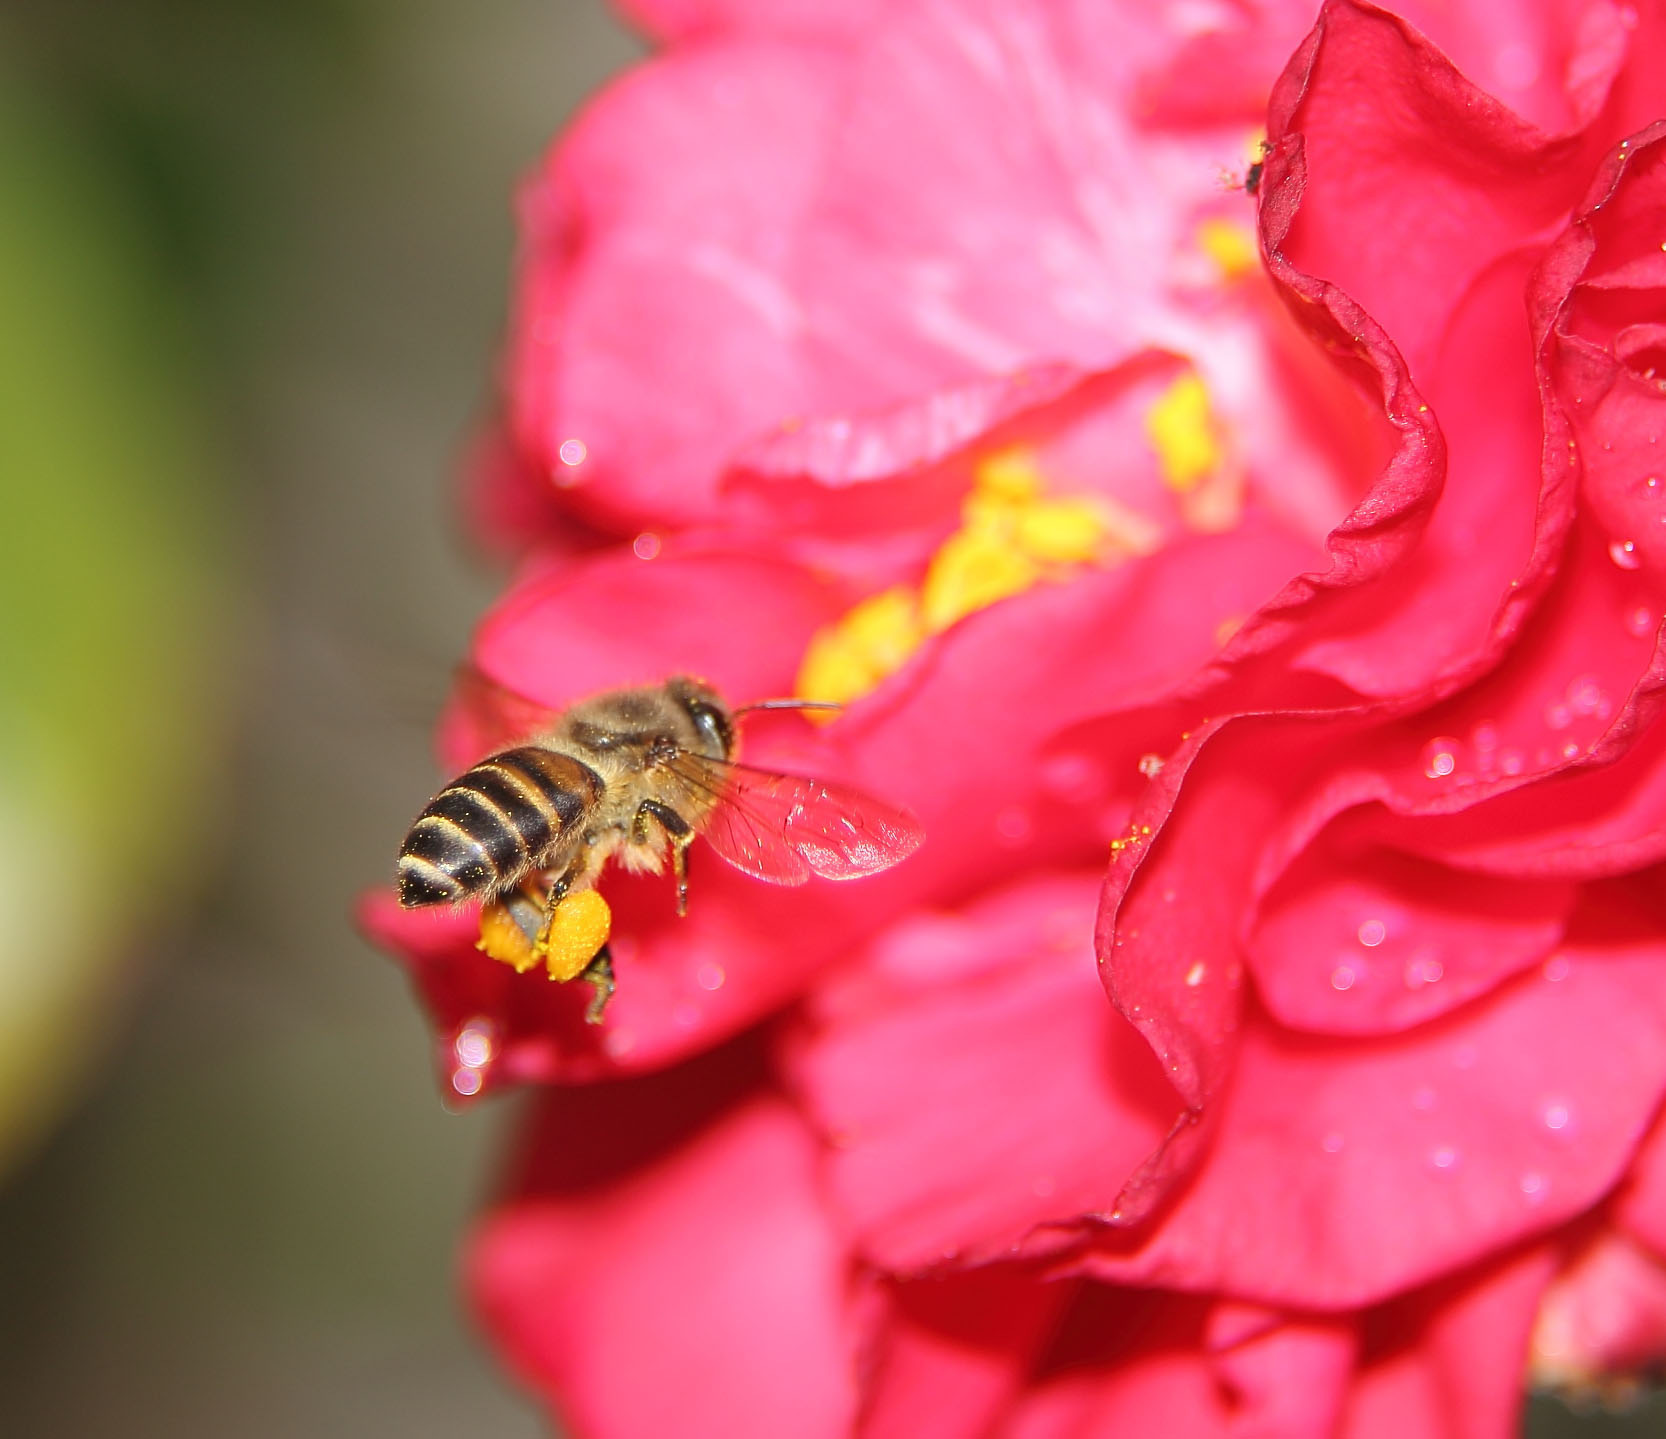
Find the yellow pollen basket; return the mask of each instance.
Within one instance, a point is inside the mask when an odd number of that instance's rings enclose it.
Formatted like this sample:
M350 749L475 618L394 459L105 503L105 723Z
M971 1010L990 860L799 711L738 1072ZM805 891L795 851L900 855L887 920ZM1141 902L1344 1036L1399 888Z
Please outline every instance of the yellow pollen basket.
M556 906L545 933L540 936L537 947L547 966L551 981L569 981L582 973L608 940L611 930L611 910L604 898L593 889L585 889L569 895Z
M479 934L475 947L491 958L509 965L521 974L538 963L532 939L516 920L509 908L501 903L493 902L484 905L480 913Z
M985 456L975 467L973 488L962 504L961 525L934 553L918 589L902 585L862 601L834 623L818 631L808 647L795 688L799 697L844 702L865 695L904 664L928 637L947 629L960 619L1051 578L1063 578L1071 567L1103 560L1108 552L1132 549L1112 507L1094 497L1046 498L1042 474L1032 450L1016 445Z
M557 905L545 932L534 938L526 933L507 906L496 902L482 907L477 949L523 973L543 962L552 981L568 981L580 975L608 940L611 930L611 911L604 897L590 888L569 895Z

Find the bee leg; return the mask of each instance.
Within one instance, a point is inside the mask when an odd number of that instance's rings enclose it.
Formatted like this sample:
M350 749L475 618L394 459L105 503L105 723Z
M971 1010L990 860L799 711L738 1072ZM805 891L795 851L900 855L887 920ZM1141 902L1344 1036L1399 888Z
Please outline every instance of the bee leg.
M695 836L694 828L673 809L657 800L650 799L642 802L637 811L633 832L639 842L645 842L647 821L650 817L658 822L670 843L673 870L677 886L677 911L679 916L686 916L688 893L686 853Z
M602 1023L606 1007L615 990L615 979L609 947L604 944L581 973L579 977L593 985L593 996L586 1009L585 1016L586 1022L592 1024Z
M573 864L551 882L547 894L541 902L542 922L538 930L535 943L547 946L556 910L583 873L584 864L581 859Z

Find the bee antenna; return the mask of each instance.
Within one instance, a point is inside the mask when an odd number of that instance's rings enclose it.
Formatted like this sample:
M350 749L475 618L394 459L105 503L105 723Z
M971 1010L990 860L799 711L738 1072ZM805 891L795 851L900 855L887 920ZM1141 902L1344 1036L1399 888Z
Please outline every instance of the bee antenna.
M739 707L732 712L737 716L755 711L778 710L811 710L840 711L844 706L836 702L784 698L756 702Z

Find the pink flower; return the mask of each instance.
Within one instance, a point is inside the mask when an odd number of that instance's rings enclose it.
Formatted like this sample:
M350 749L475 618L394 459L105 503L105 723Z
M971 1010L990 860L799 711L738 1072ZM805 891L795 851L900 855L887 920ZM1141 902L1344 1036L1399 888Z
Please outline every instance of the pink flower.
M459 1095L522 1081L551 1084L470 1259L475 1302L515 1370L585 1435L1062 1434L1501 1435L1512 1433L1525 1379L1607 1392L1666 1344L1666 1136L1650 1130L1666 1087L1666 745L1658 636L1666 606L1666 12L1595 4L1384 13L1355 2L1276 6L1163 14L1099 0L907 0L885 5L635 0L668 48L597 100L529 187L507 411L479 511L525 554L521 576L477 636L476 667L538 705L693 672L739 703L792 691L849 702L834 725L761 715L746 735L750 762L850 781L919 813L929 841L905 866L856 886L771 890L695 856L691 914L677 920L665 881L611 882L620 990L600 1033L582 1023L583 998L477 956L472 915L369 909L370 926L403 952L436 1019L441 1070ZM491 745L479 714L460 704L446 727L447 760L462 766ZM1262 117L1267 144L1253 202L1220 176L1249 166Z

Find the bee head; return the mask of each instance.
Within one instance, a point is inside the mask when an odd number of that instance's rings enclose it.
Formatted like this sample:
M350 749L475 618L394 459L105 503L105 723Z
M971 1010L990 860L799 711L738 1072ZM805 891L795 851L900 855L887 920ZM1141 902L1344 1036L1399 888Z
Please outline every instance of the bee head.
M729 759L733 751L734 731L732 710L714 690L702 681L687 677L675 677L667 683L667 692L688 716L710 759Z

